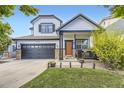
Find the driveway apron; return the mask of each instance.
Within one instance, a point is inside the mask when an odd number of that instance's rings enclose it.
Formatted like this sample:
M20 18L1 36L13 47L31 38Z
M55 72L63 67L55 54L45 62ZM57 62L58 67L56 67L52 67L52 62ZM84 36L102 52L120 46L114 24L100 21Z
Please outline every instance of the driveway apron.
M43 60L40 59L36 60L18 60L20 61L14 60L11 62L0 64L0 88L17 88L21 86L27 82L31 80L35 77L39 75L41 73L47 69L47 64L48 60Z

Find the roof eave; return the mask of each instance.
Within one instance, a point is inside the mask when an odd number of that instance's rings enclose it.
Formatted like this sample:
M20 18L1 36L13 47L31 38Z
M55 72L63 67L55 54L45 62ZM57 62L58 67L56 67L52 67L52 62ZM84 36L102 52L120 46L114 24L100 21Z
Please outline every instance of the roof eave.
M58 20L62 23L63 23L63 21L54 15L38 15L38 16L34 18L31 22L33 24L34 21L38 18L42 16L52 16Z
M12 39L13 41L22 40L59 40L59 38L56 38L52 39Z

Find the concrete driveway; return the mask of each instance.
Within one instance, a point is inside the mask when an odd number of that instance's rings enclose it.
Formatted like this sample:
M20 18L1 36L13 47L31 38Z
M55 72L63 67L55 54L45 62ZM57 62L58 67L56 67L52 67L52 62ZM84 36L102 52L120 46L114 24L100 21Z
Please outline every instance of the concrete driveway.
M46 70L47 66L47 62L50 60L43 60L40 59L36 60L11 60L11 61L6 63L0 64L0 88L15 88L19 87L32 79L41 73L45 70Z

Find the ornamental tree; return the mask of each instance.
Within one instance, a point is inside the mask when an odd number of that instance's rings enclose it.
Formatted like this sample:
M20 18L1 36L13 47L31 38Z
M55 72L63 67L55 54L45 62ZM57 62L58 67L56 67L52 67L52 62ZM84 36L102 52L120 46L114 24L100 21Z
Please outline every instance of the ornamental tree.
M38 9L33 7L34 6L26 5L17 6L15 5L0 5L0 53L2 53L11 43L12 42L10 36L11 35L13 31L10 24L9 23L5 23L3 19L6 17L10 17L14 15L14 10L17 8L19 8L17 9L25 15L28 16L33 15L34 16L38 13Z
M106 9L107 7L111 13L111 15L114 19L115 18L119 17L124 18L124 5L105 5Z

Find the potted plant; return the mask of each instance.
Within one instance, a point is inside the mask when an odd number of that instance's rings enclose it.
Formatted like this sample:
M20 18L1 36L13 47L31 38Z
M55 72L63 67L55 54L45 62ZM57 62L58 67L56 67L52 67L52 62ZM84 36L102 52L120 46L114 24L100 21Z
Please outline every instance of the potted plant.
M48 63L49 67L55 67L56 66L56 62L54 61L49 61Z

